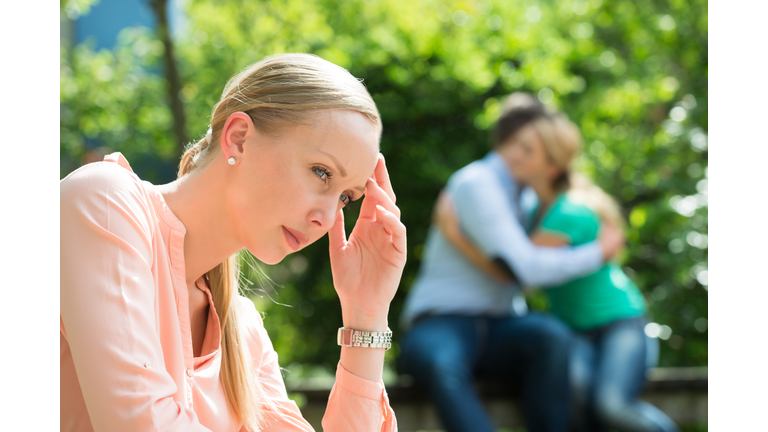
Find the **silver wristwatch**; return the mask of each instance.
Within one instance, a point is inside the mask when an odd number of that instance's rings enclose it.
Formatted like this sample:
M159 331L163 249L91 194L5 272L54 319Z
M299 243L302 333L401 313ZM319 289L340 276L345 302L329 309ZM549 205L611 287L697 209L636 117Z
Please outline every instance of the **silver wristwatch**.
M388 328L386 332L369 332L350 329L342 327L338 329L337 338L338 345L344 347L356 347L379 348L383 348L387 350L391 348L392 331Z

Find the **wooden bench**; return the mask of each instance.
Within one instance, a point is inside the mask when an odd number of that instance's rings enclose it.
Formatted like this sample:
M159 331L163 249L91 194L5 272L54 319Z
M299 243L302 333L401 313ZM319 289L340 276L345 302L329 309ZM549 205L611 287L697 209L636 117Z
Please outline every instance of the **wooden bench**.
M640 398L651 403L666 413L679 425L689 425L706 423L708 407L707 396L708 386L707 367L700 368L655 368L648 371L648 382ZM399 431L404 432L423 430L438 430L442 428L435 411L425 393L415 386L410 376L401 376L394 385L387 386L390 403L397 416ZM502 428L518 428L524 426L522 415L516 392L494 382L479 382L477 388L486 408L493 419L496 426ZM325 410L330 390L328 385L323 386L303 384L289 389L289 393L298 394L305 402L301 407L302 413L317 431L321 431L321 420Z

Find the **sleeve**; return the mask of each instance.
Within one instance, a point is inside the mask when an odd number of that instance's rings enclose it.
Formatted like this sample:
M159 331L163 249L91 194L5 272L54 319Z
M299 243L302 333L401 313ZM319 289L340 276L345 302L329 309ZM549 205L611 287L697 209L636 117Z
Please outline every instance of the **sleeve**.
M328 405L322 423L324 431L335 432L347 432L362 431L397 432L397 424L395 414L389 403L388 397L383 383L375 382L356 376L348 371L339 363L337 367L336 382L330 393Z
M187 431L209 431L199 424L196 414L172 399L178 388L164 367L162 349L156 329L155 302L156 289L153 275L152 226L142 186L133 174L114 163L95 163L65 178L60 185L60 318L65 330L82 394L94 431L129 431L142 430Z
M478 171L470 175L465 175L449 183L449 190L454 200L462 229L487 256L500 259L507 263L522 283L527 286L548 286L557 285L596 270L602 265L602 250L599 244L593 241L582 246L557 248L535 246L530 241L516 216L517 212L513 202L506 197L502 187L489 171Z
M323 430L327 432L396 432L397 428L395 416L391 407L383 384L364 379L345 370L339 362L337 367L336 381L331 391L325 414L322 421ZM278 363L278 357L264 328L262 319L249 299L241 297L241 301L248 310L248 326L250 330L249 347L251 354L260 364L259 379L263 389L270 401L272 412L267 414L267 424L264 431L275 432L302 431L313 431L312 427L303 418L296 404L288 398Z

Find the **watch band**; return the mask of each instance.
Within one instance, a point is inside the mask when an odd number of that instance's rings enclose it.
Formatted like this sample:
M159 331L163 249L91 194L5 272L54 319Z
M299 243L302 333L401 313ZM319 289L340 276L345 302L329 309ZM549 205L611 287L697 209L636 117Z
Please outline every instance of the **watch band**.
M337 336L337 342L339 346L347 347L383 348L387 350L391 348L392 331L388 328L386 332L369 332L350 329L342 327L338 329Z

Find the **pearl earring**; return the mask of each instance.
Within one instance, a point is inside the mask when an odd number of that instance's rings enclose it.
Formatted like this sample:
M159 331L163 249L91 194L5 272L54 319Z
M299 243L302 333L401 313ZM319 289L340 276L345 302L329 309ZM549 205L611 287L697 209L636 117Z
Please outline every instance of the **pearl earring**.
M228 162L230 165L234 165L236 162L236 161L234 157L230 157L228 160Z

